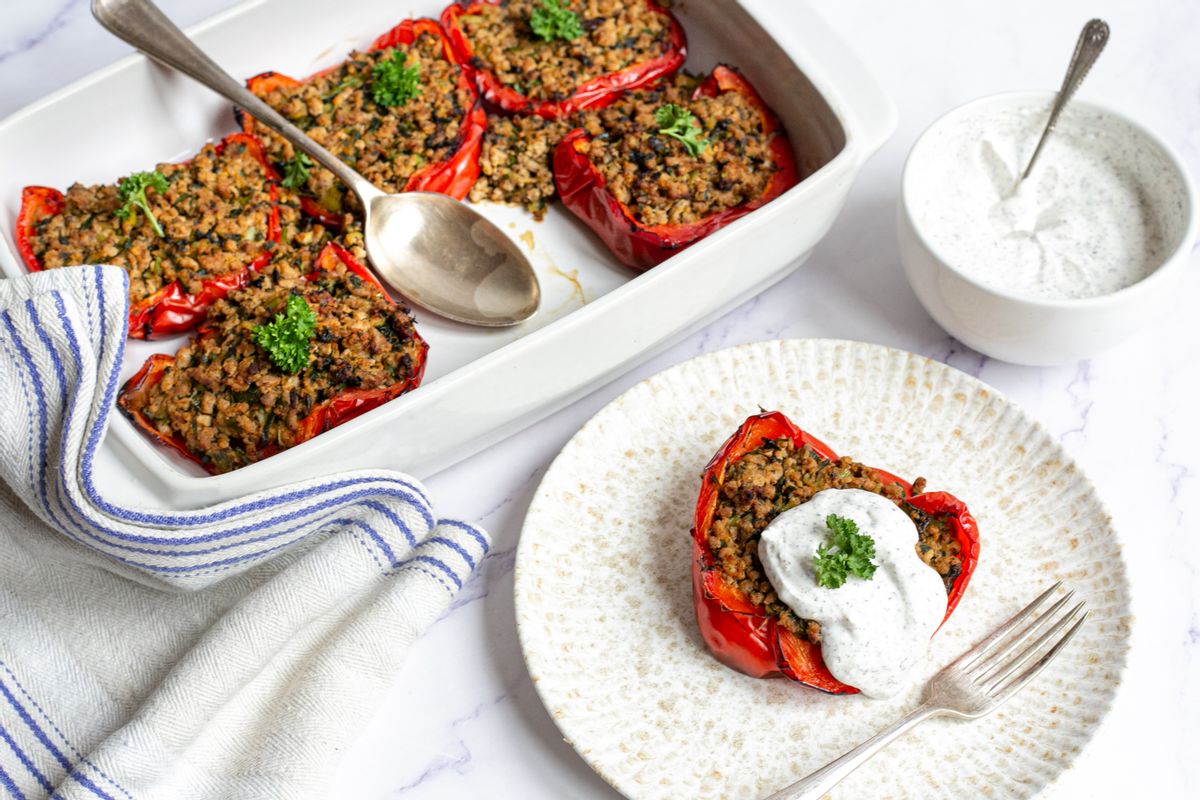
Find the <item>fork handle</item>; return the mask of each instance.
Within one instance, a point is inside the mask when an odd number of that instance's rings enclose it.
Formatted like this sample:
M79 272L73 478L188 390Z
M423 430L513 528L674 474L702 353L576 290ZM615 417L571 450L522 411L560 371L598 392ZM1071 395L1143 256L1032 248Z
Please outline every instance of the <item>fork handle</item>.
M766 800L816 800L821 797L882 749L916 725L929 717L936 715L942 709L928 704L923 704L906 716L827 765L795 783L769 796Z

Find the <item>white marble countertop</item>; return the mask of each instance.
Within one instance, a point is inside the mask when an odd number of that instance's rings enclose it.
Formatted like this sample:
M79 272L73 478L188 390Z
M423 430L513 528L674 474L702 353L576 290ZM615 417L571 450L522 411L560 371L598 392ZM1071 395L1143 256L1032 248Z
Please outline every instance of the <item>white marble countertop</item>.
M817 0L816 5L876 71L901 110L899 131L864 170L839 220L800 272L654 359L545 421L427 482L442 507L491 529L497 547L449 613L418 644L358 744L347 752L341 774L346 797L426 799L470 796L616 798L563 741L535 695L516 640L512 592L514 551L523 515L547 465L569 437L597 410L637 381L696 354L765 338L822 336L876 342L929 355L985 380L1038 416L1091 475L1114 512L1131 572L1137 620L1130 668L1115 707L1092 745L1058 785L1057 797L1200 797L1200 549L1200 416L1200 325L1192 304L1200 304L1200 257L1195 253L1175 308L1165 310L1156 326L1098 358L1051 370L995 363L949 338L920 308L900 270L892 220L901 164L916 135L937 115L973 97L1004 90L1056 87L1077 29L1089 16L1104 16L1113 27L1112 41L1081 93L1124 110L1162 134L1181 151L1194 176L1200 177L1200 10L1194 0L1162 0L1137 4L1112 0L968 4L943 0L891 4L868 0ZM117 58L127 50L90 20L85 0L6 4L0 29L0 118ZM163 5L178 22L189 24L231 4L228 0L164 0Z

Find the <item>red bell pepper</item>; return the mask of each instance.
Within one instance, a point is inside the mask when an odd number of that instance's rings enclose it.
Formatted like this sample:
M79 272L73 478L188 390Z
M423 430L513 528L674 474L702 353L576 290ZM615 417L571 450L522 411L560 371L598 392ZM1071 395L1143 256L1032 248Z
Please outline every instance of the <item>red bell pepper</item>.
M461 122L458 146L448 158L425 166L407 179L402 191L424 191L441 193L459 200L464 199L479 176L480 158L487 119L468 72L464 67L458 78L459 86L473 99ZM375 51L409 46L424 33L440 39L445 59L452 64L462 65L439 23L432 19L410 19L402 22L376 39L367 50ZM265 72L247 80L247 86L255 95L264 96L275 89L299 86L304 82L276 72ZM301 196L301 208L311 216L332 227L340 226L341 216L322 207L313 197ZM254 120L249 115L241 114L244 131L254 132ZM335 70L335 66L310 76L307 80L312 80Z
M694 92L694 98L715 96L730 91L743 95L761 114L764 135L771 136L770 149L777 169L767 187L760 196L693 223L683 224L644 225L607 189L605 178L588 157L590 137L582 128L569 132L557 146L554 155L554 175L557 192L565 205L598 235L623 264L641 272L651 268L717 230L771 201L799 182L799 174L789 140L777 117L764 102L750 83L734 69L719 64Z
M827 461L839 458L832 449L801 429L779 411L751 416L721 447L705 468L694 518L692 558L693 599L700 630L709 649L723 663L753 677L785 677L835 695L858 693L858 689L839 682L828 670L822 658L820 645L802 639L781 625L760 606L751 602L744 592L726 582L707 541L727 467L769 440L788 439L797 447L806 446ZM951 584L944 621L951 615L961 598L979 559L979 538L977 524L964 503L946 492L933 492L914 495L911 484L883 470L873 469L880 482L897 485L904 491L904 503L929 514L944 518L950 525L960 548L961 571Z
M130 305L128 336L135 339L148 339L177 334L194 328L214 301L245 285L250 273L269 263L272 257L271 251L264 251L239 271L202 279L199 292L187 293L178 281L167 284L150 296ZM63 212L64 195L56 189L39 186L24 187L16 227L16 239L19 252L30 272L42 271L43 265L34 253L31 239L37 223ZM234 133L217 145L218 156L227 147L234 144L244 145L256 161L261 164L269 181L272 201L277 200L276 174L267 161L259 141L246 133ZM278 242L282 236L278 209L273 207L268 220L267 241Z
M685 61L687 49L686 34L675 16L655 0L643 0L652 11L662 15L668 27L668 43L663 53L653 58L629 66L616 72L592 78L579 85L569 97L560 101L535 100L501 83L493 71L480 63L460 23L461 17L474 14L484 5L500 5L505 0L457 0L442 12L441 22L462 63L470 66L483 98L490 104L510 114L535 115L550 119L564 117L589 109L597 109L611 104L626 91L646 85L658 79L675 73Z
M348 390L315 406L299 423L295 444L299 444L367 412L420 385L424 375L428 345L414 329L413 334L419 347L419 355L411 376L405 380L383 388ZM212 475L217 471L188 448L182 436L161 432L153 421L129 405L128 398L135 393L147 391L161 381L166 370L174 365L175 357L167 354L155 354L126 382L119 395L118 404L135 425L152 438L201 466ZM323 272L333 270L340 263L349 271L376 287L392 303L390 296L375 276L346 250L334 242L326 245L317 257L316 269L306 276L306 280L319 280ZM263 459L279 452L279 448L274 446L263 453ZM198 336L210 335L212 331L201 326Z

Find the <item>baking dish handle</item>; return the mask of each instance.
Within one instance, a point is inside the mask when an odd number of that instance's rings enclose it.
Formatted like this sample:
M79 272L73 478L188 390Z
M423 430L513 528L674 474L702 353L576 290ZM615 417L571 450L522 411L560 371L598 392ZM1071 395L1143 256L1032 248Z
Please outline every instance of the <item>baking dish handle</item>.
M898 115L895 104L865 64L806 0L738 0L776 40L827 97L836 101L835 111L846 119L852 137L857 140L856 159L859 164L875 153L890 137L897 127Z

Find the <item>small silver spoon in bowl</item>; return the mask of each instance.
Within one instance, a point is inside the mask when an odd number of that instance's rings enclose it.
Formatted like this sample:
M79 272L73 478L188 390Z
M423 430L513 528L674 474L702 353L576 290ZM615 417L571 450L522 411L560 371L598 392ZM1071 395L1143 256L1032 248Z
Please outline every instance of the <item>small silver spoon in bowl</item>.
M1085 78L1107 43L1110 31L1107 23L1099 19L1092 19L1086 23L1081 31L1063 81L1050 112L1047 123L1024 172L1017 178L1016 186L1028 177L1047 139L1054 128L1060 114Z
M155 60L191 77L237 105L333 173L358 196L363 210L366 246L369 259L380 277L408 300L438 314L466 324L494 327L515 325L533 316L540 302L540 288L530 263L518 248L500 229L468 206L445 195L425 191L387 195L291 123L218 66L186 36L149 0L92 0L93 15L109 31Z

